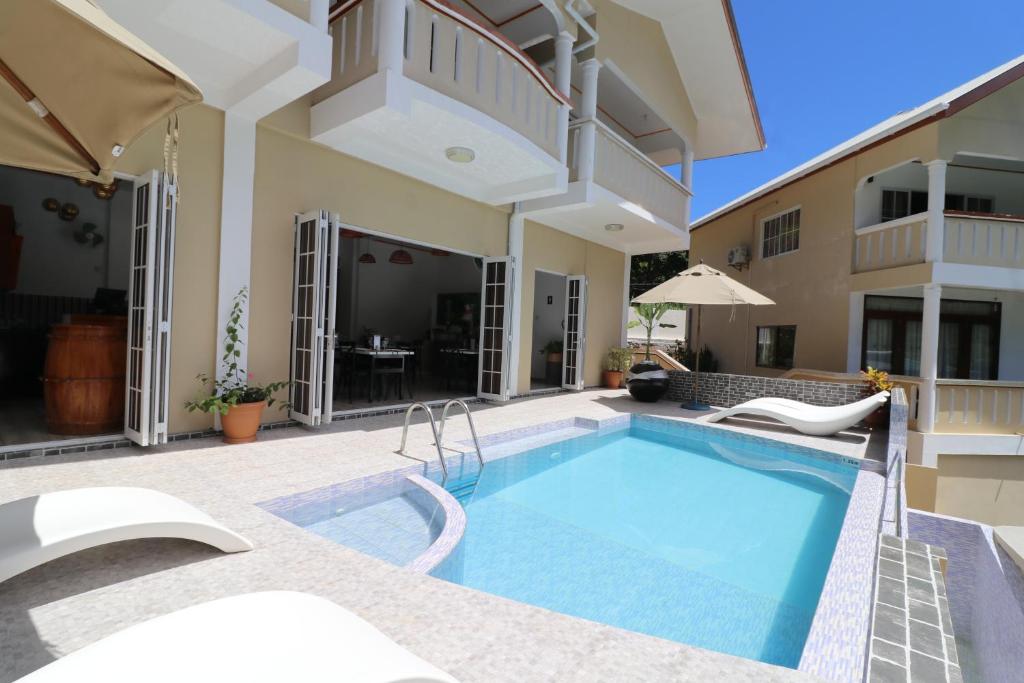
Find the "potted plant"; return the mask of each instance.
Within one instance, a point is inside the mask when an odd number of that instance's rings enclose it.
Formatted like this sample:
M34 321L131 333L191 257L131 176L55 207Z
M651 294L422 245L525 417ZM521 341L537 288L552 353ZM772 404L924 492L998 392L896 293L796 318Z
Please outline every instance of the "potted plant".
M555 339L548 342L540 351L540 353L546 355L546 361L545 376L547 384L557 385L561 385L563 352L563 340L559 339Z
M277 401L272 394L289 385L286 381L272 382L266 385L250 384L252 375L238 365L243 343L239 335L242 325L241 319L248 299L247 288L242 288L234 298L225 331L224 352L221 361L224 371L222 379L217 379L201 374L196 377L210 393L185 403L188 412L199 411L220 415L225 442L229 444L249 443L255 440L263 410ZM288 404L282 402L279 407L284 408Z
M651 340L655 328L676 328L674 324L660 323L661 318L670 310L682 310L685 306L675 303L658 303L654 304L632 304L638 319L630 322L628 328L642 327L646 330L645 359L631 367L627 379L627 386L631 395L639 401L652 402L659 400L669 389L669 375L659 364L651 359Z
M603 383L606 388L613 389L617 389L621 387L625 371L629 368L632 357L632 352L629 348L613 347L608 352L604 360L604 367L602 377Z
M872 394L876 394L883 391L891 391L895 384L890 378L888 373L868 366L867 370L860 373L863 380ZM886 402L883 406L872 413L865 419L865 424L872 428L884 427L888 425L890 414L890 403Z

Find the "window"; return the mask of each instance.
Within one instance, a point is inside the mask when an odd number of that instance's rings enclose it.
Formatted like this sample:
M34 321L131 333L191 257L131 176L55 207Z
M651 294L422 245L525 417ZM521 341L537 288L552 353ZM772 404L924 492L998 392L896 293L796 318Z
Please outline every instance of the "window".
M927 211L927 192L920 191L885 189L882 192L882 203L881 222L885 222Z
M757 328L756 366L780 369L791 369L793 364L796 330L796 326L769 326Z
M762 257L766 258L794 251L799 248L800 214L800 207L787 212L767 219L762 222Z
M994 202L992 198L960 194L946 194L945 199L945 210L952 210L985 213L993 213Z
M940 324L937 365L938 378L949 378L995 380L998 376L999 337L1001 314L1000 302L968 301L942 299L940 309ZM861 364L901 375L920 376L923 300L918 298L886 296L866 296L865 301Z

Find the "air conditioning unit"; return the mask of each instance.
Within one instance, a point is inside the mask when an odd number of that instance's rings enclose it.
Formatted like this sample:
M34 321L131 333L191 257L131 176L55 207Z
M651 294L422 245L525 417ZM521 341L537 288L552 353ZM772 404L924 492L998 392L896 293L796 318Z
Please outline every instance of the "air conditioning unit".
M750 251L748 246L744 245L740 245L729 250L727 261L728 265L739 270L749 266L750 260Z

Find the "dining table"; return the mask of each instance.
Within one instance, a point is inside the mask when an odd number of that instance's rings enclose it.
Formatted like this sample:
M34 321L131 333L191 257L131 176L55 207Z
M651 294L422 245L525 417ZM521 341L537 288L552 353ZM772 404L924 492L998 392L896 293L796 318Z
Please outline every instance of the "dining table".
M341 347L340 352L351 354L356 357L362 357L368 361L368 401L372 403L374 399L374 389L377 378L389 375L396 375L398 379L398 389L399 399L403 399L403 382L405 375L407 358L415 355L415 351L410 349L394 348L384 348L378 349L361 346ZM349 363L349 393L351 398L351 389L357 369L355 360Z

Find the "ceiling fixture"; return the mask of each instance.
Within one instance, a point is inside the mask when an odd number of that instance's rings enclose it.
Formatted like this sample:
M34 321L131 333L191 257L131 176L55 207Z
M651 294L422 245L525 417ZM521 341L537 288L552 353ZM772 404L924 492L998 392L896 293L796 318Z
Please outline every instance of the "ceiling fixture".
M400 265L413 265L413 260L410 254L406 251L402 249L398 249L393 251L389 258L389 263Z
M611 223L605 225L605 230L611 232L621 232L624 228L623 224L617 223Z
M446 149L445 152L446 157L451 161L457 163L471 163L475 158L475 152L470 148L458 146L454 146Z
M376 259L373 254L368 252L363 254L358 258L358 262L362 264L376 264Z

